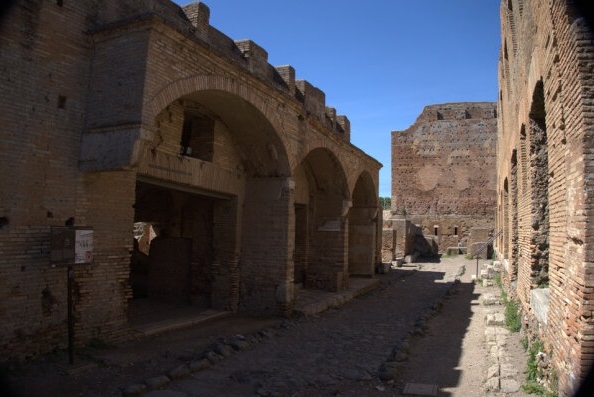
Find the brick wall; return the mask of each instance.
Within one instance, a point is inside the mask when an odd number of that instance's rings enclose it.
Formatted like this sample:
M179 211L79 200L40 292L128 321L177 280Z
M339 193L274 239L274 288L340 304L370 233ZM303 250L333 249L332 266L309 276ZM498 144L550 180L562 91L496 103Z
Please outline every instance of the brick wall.
M0 219L0 289L2 297L0 309L3 325L0 335L0 348L6 357L31 355L57 347L64 347L66 343L66 269L52 266L50 262L50 230L52 226L63 226L70 223L83 224L77 207L81 177L77 170L80 138L86 104L86 93L84 89L89 77L89 53L91 44L88 37L72 33L83 31L87 28L83 15L84 10L66 10L55 3L24 1L8 10L0 27L0 65L2 85L0 100L0 120L2 124L0 144ZM38 68L43 64L43 72Z
M127 309L132 290L129 279L137 182L152 183L174 192L205 196L212 207L212 249L210 300L212 308L266 314L288 314L293 302L295 227L294 194L305 191L323 213L343 217L342 232L322 240L316 232L320 220L310 216L306 221L308 263L319 254L327 255L324 271L334 276L327 288L340 289L348 286L348 206L361 174L369 176L362 193L366 203L376 203L380 164L350 143L350 126L347 118L325 103L325 93L307 82L295 82L295 70L288 66L276 68L268 64L266 51L253 42L236 42L209 25L209 9L203 3L186 6L188 19L179 16L182 10L169 0L104 1L101 8L92 0L58 3L23 0L14 4L0 27L0 66L3 89L0 98L0 174L9 178L2 178L0 192L0 307L4 326L0 332L0 344L6 359L45 352L65 345L65 269L49 264L49 242L51 226L93 226L95 259L92 265L76 267L75 286L77 344L82 344L96 336L110 341L130 337ZM296 176L306 157L317 149L328 152L332 167L322 171L324 183L334 196L328 200ZM212 129L191 143L199 148L196 156L181 152L184 122L194 116L210 118ZM181 230L179 235L198 240L199 231ZM379 246L372 242L368 260L379 257ZM315 251L309 250L315 238L321 242ZM200 284L201 272L193 273L194 282ZM180 218L172 216L164 221L171 223Z
M397 216L406 215L413 223L421 225L424 234L437 237L440 252L445 252L448 247L467 242L469 229L473 227L493 227L495 222L494 213L497 200L495 192L495 160L497 115L495 103L453 103L427 106L414 124L406 131L392 131L392 211Z
M593 128L591 107L592 89L591 69L594 57L591 27L574 6L575 2L563 1L556 2L538 1L526 2L504 1L501 7L502 33L502 51L498 68L500 87L499 109L498 188L500 192L508 189L508 195L500 195L498 222L506 232L505 236L508 246L499 239L497 248L502 259L508 263L504 277L512 296L516 293L529 320L529 331L539 335L551 351L555 371L559 379L559 396L570 396L592 361L593 350L590 340L594 334L592 308L588 303L592 284L591 259L587 248L591 238L588 231L590 219L589 191L590 175L587 165L592 147L589 136ZM537 323L531 308L530 291L540 286L550 287L550 301L546 326Z

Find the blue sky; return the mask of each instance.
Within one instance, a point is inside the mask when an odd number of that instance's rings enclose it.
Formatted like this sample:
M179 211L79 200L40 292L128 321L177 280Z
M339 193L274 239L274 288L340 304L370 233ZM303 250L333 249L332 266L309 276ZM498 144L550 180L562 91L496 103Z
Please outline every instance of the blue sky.
M205 0L211 11L210 24L233 39L251 39L267 51L271 65L292 65L296 70L296 78L306 80L326 93L326 105L337 109L337 113L346 115L351 123L351 142L384 164L380 174L380 196L391 197L391 131L408 129L426 105L450 102L497 101L497 63L500 45L499 0L370 0L366 1L322 0ZM175 1L183 6L191 1Z

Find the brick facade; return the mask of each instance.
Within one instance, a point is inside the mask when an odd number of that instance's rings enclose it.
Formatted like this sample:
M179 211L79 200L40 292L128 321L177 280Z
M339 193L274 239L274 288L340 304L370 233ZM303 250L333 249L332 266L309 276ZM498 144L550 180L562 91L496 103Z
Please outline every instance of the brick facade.
M552 355L553 366L558 378L560 396L571 396L593 360L594 316L591 301L594 285L592 237L592 184L591 159L594 146L591 137L594 130L594 82L592 71L594 64L594 47L592 21L580 8L586 6L584 1L505 0L501 5L502 40L498 71L499 77L499 130L497 175L498 205L497 224L505 233L496 241L496 249L505 269L503 278L510 295L519 300L531 333L539 335ZM550 300L546 313L546 321L538 321L531 291L538 288L550 288Z
M465 245L470 243L470 229L475 228L494 228L496 200L495 185L497 126L496 103L455 103L427 106L412 126L406 131L392 131L392 211L394 217L403 217L420 226L424 235L433 237L437 241L440 252L445 252L448 247L456 247L459 242Z
M379 253L378 176L380 164L350 143L350 121L325 104L325 93L305 81L295 80L295 70L289 66L274 67L268 64L266 51L250 40L234 41L209 25L210 10L201 2L181 8L167 0L46 2L21 0L8 9L0 26L0 68L2 76L0 148L0 286L1 346L5 359L41 353L66 344L66 268L50 264L51 226L91 226L94 233L94 263L75 267L75 311L77 344L98 336L108 341L130 338L129 303L141 294L173 298L171 291L190 279L175 298L198 305L253 314L288 315L296 297L295 283L336 291L347 287L350 275L373 276ZM132 236L135 222L150 223L162 237L151 260L130 262L138 253ZM158 259L176 247L183 247L174 257L187 268L174 268L168 281L150 275L147 280L139 269L148 263L158 269L166 264Z

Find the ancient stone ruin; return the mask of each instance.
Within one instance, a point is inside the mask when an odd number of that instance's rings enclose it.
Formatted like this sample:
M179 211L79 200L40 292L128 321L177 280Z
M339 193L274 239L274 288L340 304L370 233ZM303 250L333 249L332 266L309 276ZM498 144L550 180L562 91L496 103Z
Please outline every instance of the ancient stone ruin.
M296 80L292 66L270 66L267 52L251 40L235 41L209 25L210 9L198 1L181 8L168 0L84 0L65 2L19 1L6 10L0 28L1 118L0 265L1 316L0 345L4 359L23 357L66 346L67 265L73 265L72 295L75 344L83 344L95 337L109 342L132 337L149 301L152 314L160 312L162 321L177 310L229 312L263 315L289 316L301 288L315 288L333 292L347 289L351 276L373 277L379 257L378 171L382 165L350 143L350 120L325 103L325 93L304 80ZM87 240L77 240L82 229Z
M588 0L502 0L501 5L501 51L498 66L498 103L456 103L428 106L408 130L392 132L392 211L383 224L378 204L378 162L351 144L350 120L325 103L325 92L304 80L296 80L294 67L269 65L267 51L251 40L235 41L209 24L210 8L198 1L182 8L167 0L107 0L49 1L23 0L4 7L0 27L0 148L0 303L2 360L27 357L67 346L67 289L70 294L76 345L97 338L112 342L133 337L146 299L167 319L173 309L289 316L302 287L342 292L356 276L374 278L377 264L411 256L465 248L469 254L487 239L502 233L494 243L495 255L502 265L502 282L510 298L518 300L530 340L544 341L548 364L540 379L563 397L571 397L594 361L594 139L594 29Z
M406 254L432 255L438 252L447 253L449 248L452 252L474 254L489 238L495 227L496 185L496 166L497 118L496 103L453 103L427 106L412 126L406 131L392 131L392 210L390 218L385 218L384 235L394 234L405 239L405 234L410 233L408 244L395 244L392 255L397 258ZM391 257L390 250L385 243L381 255ZM403 226L407 221L412 225L407 227Z

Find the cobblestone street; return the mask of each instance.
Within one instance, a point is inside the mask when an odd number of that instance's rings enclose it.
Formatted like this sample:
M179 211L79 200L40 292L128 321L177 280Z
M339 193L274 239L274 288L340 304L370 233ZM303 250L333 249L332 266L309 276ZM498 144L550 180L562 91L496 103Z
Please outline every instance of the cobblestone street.
M415 266L395 269L378 277L381 283L378 288L343 305L315 315L286 320L228 319L218 320L224 327L206 326L201 330L179 330L154 339L150 338L95 354L94 358L100 365L74 372L55 373L57 366L16 377L15 389L24 396L47 395L114 396L139 394L153 397L164 396L321 396L402 395L407 382L435 386L439 396L479 396L484 394L488 368L492 365L485 333L486 307L479 303L480 295L497 287L475 286L470 279L476 263L459 257L442 259L440 263L420 263ZM521 382L523 368L519 368L517 382ZM35 387L27 376L36 377ZM207 330L220 333L207 336ZM467 271L460 276L464 265ZM457 275L461 282L454 282Z

